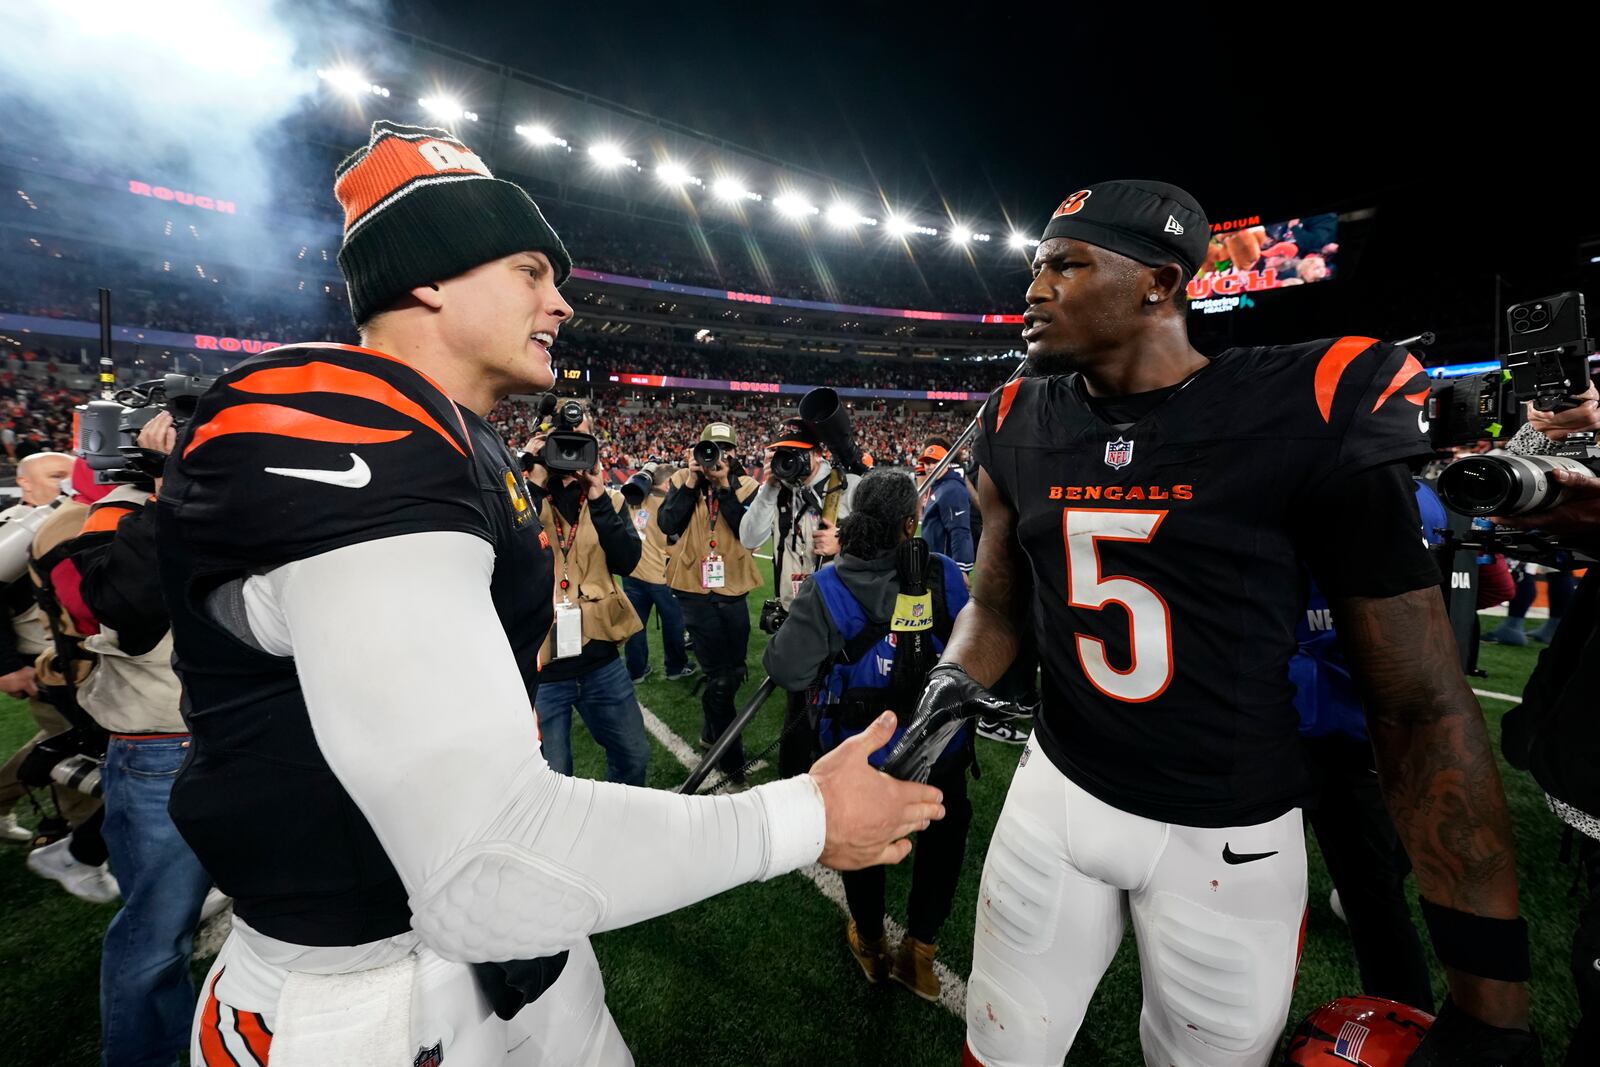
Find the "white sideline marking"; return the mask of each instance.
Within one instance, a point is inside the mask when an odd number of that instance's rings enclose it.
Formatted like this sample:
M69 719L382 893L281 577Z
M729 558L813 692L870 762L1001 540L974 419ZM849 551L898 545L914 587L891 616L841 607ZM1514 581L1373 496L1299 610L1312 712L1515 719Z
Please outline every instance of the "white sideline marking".
M1502 701L1515 704L1521 702L1521 698L1519 697L1497 692L1477 689L1471 691L1478 696Z
M661 743L686 770L693 770L699 761L696 752L662 720L641 703L640 708L647 731ZM842 881L837 872L816 863L798 871L848 916L848 909ZM941 983L941 1003L960 1020L965 1018L966 987L964 981L936 959L934 969ZM897 945L904 935L904 929L887 915L884 920L885 933L891 944Z

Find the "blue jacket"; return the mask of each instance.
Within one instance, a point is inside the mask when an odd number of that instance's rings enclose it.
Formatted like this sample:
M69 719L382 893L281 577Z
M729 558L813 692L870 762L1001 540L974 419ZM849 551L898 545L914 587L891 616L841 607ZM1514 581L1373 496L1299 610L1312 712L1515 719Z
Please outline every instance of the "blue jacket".
M1304 615L1295 626L1299 650L1290 661L1290 678L1296 687L1295 706L1300 715L1300 735L1310 738L1339 734L1365 741L1368 736L1364 711L1333 625L1329 603L1315 583L1311 583ZM1424 538L1432 546L1442 542L1436 530L1447 525L1448 519L1442 503L1430 487L1419 481L1416 490Z
M926 541L932 551L949 557L965 569L970 569L974 562L975 555L970 523L971 499L962 473L956 469L950 469L935 483L924 511L920 535Z

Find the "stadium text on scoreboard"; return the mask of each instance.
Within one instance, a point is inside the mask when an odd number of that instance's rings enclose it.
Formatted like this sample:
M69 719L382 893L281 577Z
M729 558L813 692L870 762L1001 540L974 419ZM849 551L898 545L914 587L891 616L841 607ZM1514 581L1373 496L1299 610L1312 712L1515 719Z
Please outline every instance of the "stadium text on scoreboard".
M192 347L197 350L206 350L234 352L242 351L248 354L257 354L263 351L280 346L283 342L204 335L194 335Z
M1259 215L1211 223L1211 230L1213 234L1218 234L1260 225L1262 224Z
M236 204L230 201L161 186L130 179L127 184L129 192L133 194L181 204L227 214L236 214Z

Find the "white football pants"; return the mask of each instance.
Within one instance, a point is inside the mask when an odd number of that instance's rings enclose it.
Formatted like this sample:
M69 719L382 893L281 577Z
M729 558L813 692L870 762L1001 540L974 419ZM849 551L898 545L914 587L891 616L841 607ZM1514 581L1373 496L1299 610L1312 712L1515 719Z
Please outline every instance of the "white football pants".
M632 1067L633 1059L605 1004L603 980L592 949L587 939L571 951L561 976L548 990L509 1021L500 1020L489 1007L468 965L443 960L427 948L418 948L410 1000L410 1033L405 1040L407 1063L443 1064L447 1067ZM192 1039L190 1062L195 1067L267 1067L271 1062L271 1035L280 1020L262 1002L262 992L283 981L235 933L225 942L202 988ZM367 1056L342 1056L339 1062L366 1067ZM243 980L231 989L227 970ZM428 1055L438 1045L437 1056Z
M967 1060L988 1067L1044 1067L1064 1062L1095 990L1123 938L1125 908L1132 913L1143 984L1140 1037L1148 1067L1258 1067L1267 1063L1287 1019L1303 930L1307 890L1302 815L1297 808L1268 823L1242 828L1204 829L1159 822L1121 811L1076 786L1030 743L1012 783L986 857L980 888L972 973L967 992Z

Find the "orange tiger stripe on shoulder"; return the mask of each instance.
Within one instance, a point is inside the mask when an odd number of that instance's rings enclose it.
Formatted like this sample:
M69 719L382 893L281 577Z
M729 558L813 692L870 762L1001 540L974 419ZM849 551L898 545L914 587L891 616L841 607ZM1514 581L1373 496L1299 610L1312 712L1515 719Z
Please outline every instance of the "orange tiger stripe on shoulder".
M313 361L299 366L271 367L256 371L232 383L230 387L241 392L271 395L290 395L306 393L331 393L360 397L383 405L433 430L461 455L466 456L465 450L426 410L387 382L373 374L329 363Z
M1331 421L1331 410L1339 382L1345 370L1359 355L1378 342L1375 338L1352 336L1342 338L1333 344L1322 357L1316 369L1314 381L1316 401L1325 423Z
M999 432L1013 405L1018 391L1024 380L1023 378L1018 378L1004 385L1001 391L1001 400L996 419L995 432Z
M1378 411L1389 398L1401 388L1409 383L1418 373L1422 373L1424 369L1422 364L1413 354L1407 353L1407 357L1391 381L1381 394L1372 408L1373 413ZM1410 398L1419 394L1407 394L1406 399ZM1425 390L1422 395L1425 399Z
M137 510L135 506L123 503L96 504L91 510L80 533L88 534L115 530L120 521Z
M244 433L265 434L338 444L362 444L385 443L406 438L413 430L387 430L341 422L279 405L263 404L241 404L222 411L196 430L183 454L185 458L207 442L221 437Z

